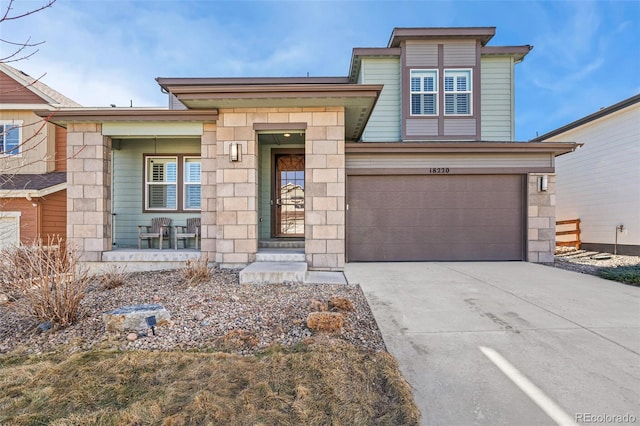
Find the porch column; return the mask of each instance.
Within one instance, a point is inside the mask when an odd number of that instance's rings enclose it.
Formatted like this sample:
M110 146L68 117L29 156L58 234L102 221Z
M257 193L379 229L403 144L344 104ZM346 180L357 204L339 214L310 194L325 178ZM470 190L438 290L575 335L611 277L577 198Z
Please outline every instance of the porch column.
M201 258L208 258L211 262L216 261L216 240L217 236L216 221L216 202L217 188L216 184L217 156L217 149L216 124L205 124L201 142L201 165L202 169L201 178L201 195L202 199L201 218Z
M335 107L311 112L311 122L306 131L305 151L306 155L305 220L305 249L306 259L310 269L317 270L343 270L345 262L345 148L344 107Z
M257 198L258 194L257 177L257 143L252 124L253 120L247 117L256 109L245 110L220 110L217 126L217 170L216 177L217 191L216 206L217 216L216 262L222 267L231 268L243 267L254 261L257 250ZM241 155L239 161L231 161L229 157L231 143L237 143Z
M527 193L528 205L528 246L527 261L535 263L549 263L554 261L555 243L555 209L556 201L555 186L556 178L555 174L548 174L532 173L528 175ZM546 192L538 192L538 178L544 175L548 176L548 187Z
M70 123L67 128L67 240L78 247L81 252L80 260L89 262L101 260L102 251L110 251L112 247L111 232L111 139L102 135L102 125L98 123Z

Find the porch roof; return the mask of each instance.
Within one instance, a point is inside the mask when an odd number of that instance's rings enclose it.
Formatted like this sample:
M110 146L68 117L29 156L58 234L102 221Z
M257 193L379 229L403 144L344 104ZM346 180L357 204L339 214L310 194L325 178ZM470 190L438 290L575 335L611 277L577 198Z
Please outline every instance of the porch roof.
M218 118L218 109L182 110L172 110L164 108L115 108L103 107L101 108L68 108L60 109L54 112L50 111L33 111L39 116L55 124L65 127L66 124L72 122L187 122L191 121L204 122L215 122Z
M303 78L156 78L162 88L177 97L184 105L193 110L208 108L252 108L323 107L345 107L345 140L358 141L384 85L350 84L348 77Z

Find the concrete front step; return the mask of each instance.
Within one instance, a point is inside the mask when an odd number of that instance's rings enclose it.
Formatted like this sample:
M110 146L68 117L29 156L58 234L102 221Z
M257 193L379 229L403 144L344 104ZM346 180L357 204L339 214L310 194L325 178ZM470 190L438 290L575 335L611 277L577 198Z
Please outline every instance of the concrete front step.
M276 284L288 282L299 283L304 283L307 272L307 266L306 262L254 262L239 272L239 278L240 284Z
M303 249L261 248L256 255L256 262L305 262L305 254Z
M293 249L304 249L305 245L305 240L279 240L273 239L271 240L261 240L257 243L259 248L267 248L272 249L270 248Z

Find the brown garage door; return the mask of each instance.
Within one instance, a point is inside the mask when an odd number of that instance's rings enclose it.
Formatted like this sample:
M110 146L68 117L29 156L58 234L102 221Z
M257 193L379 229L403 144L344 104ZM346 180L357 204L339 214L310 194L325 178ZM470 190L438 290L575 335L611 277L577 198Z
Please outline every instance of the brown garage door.
M392 175L388 176L348 176L347 187L348 206L347 219L347 255L349 261L447 261L480 260L524 260L524 177L519 175Z

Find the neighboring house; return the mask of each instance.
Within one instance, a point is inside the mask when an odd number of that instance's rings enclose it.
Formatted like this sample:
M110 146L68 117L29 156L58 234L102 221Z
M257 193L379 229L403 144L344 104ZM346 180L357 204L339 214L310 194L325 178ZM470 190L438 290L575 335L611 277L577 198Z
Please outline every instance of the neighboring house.
M571 156L558 158L556 162L557 176L556 190L557 194L556 216L558 220L580 219L582 248L592 250L623 254L640 255L640 95L635 95L616 104L605 108L534 139L534 141L554 142L561 140L569 140L585 144Z
M105 108L67 108L56 113L50 120L68 129L68 238L82 248L85 262L100 261L116 248L137 247L137 225L150 223L152 217L170 217L175 225L183 225L189 217L202 217L202 255L224 267L241 267L254 261L258 252L271 241L300 241L309 269L341 271L346 261L496 260L552 261L555 244L554 157L574 150L575 143L514 142L514 66L529 53L531 46L487 46L496 28L395 28L387 47L354 49L347 77L267 78L158 78L159 88L169 96L170 109ZM550 184L541 190L538 184L544 176Z
M35 114L34 110L46 111L46 115L54 114L57 109L64 107L79 107L79 105L39 81L4 63L0 63L0 248L15 244L39 241L47 243L49 237L66 237L66 129L54 125Z

